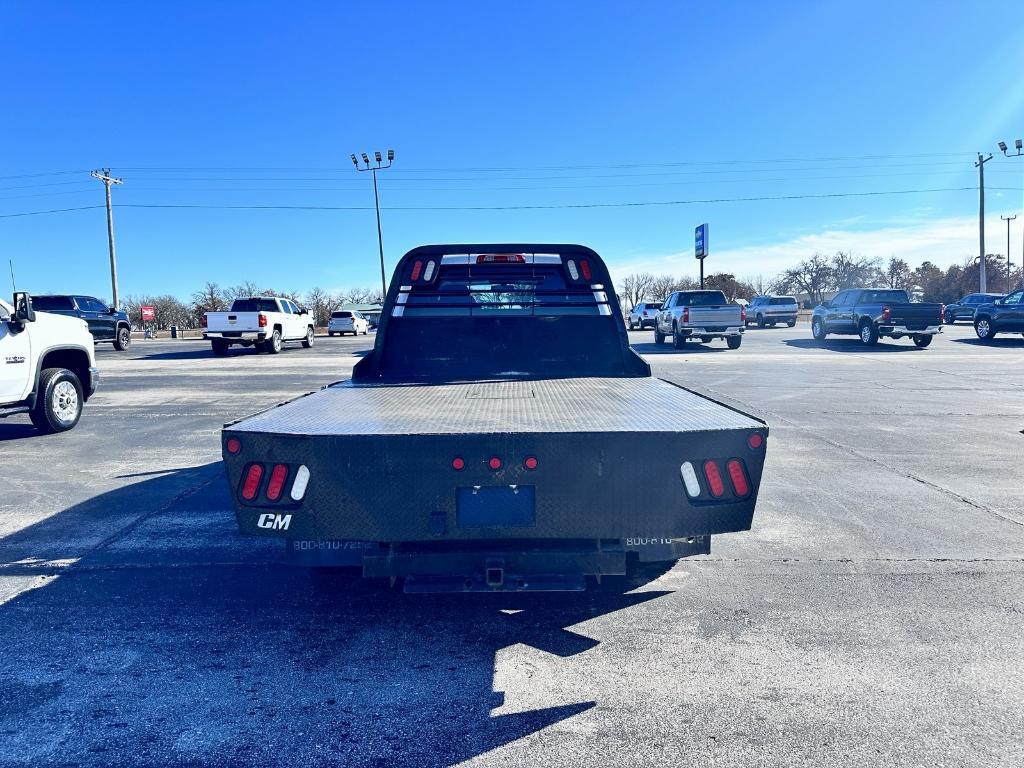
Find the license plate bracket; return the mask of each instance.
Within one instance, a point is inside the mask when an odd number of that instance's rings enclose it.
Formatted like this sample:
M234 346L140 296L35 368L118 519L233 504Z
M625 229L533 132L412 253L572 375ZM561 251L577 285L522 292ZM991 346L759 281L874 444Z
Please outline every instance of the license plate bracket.
M532 527L535 523L535 486L525 485L509 485L505 486L478 486L457 488L456 509L457 526L465 528L494 527Z

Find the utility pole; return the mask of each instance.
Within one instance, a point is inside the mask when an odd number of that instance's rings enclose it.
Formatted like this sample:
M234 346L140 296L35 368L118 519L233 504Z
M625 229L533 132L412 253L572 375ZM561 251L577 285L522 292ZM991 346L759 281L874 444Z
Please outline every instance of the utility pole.
M1011 273L1010 250L1010 222L1016 219L1016 215L1008 217L1000 216L1001 220L1007 221L1007 248L1006 252L1007 266L1007 272L1006 276L1007 284L1007 294L1011 292Z
M380 151L374 152L375 165L371 166L370 159L366 153L360 153L365 167L360 166L355 154L351 154L350 157L357 171L363 172L368 171L372 172L375 203L380 263L382 291L382 303L387 293L386 276L385 272L379 199L376 174L378 170L385 170L391 167L394 157L394 150L388 149L387 154L387 165L382 165L382 155Z
M91 175L103 182L105 189L108 240L112 290L112 305L115 310L119 308L119 299L115 244L111 192L111 187L114 183L119 185L123 183L121 179L110 177L110 168L106 168L101 171L92 171Z
M979 246L980 244L979 279L980 284L979 292L983 293L987 292L985 238L985 220L984 222L985 208L984 175L984 164L993 158L991 153L986 159L982 153L978 153L978 159L975 165L979 170Z
M1014 141L1015 154L1010 154L1006 143L1002 141L998 142L998 146L1005 157L1024 157L1024 140L1019 138ZM1024 264L1024 229L1022 229L1022 264ZM1010 257L1008 248L1007 258L1008 264L1008 270L1010 269L1009 264ZM1022 278L1022 284L1024 284L1024 278ZM1021 273L1024 274L1024 269Z

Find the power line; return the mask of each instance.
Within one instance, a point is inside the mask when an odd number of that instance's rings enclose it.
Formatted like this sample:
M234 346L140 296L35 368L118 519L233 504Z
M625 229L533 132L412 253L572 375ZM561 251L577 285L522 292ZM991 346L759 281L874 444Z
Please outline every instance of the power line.
M23 212L0 214L0 218L6 218L32 216L56 213L60 213L105 208L105 205L91 205L71 208L55 209L36 211Z

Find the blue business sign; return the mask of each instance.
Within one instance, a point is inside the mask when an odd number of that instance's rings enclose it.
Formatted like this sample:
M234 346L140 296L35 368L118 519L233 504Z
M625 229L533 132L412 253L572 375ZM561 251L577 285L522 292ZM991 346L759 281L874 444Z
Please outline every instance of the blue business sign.
M708 254L708 224L704 223L695 228L695 255L697 259L704 259Z

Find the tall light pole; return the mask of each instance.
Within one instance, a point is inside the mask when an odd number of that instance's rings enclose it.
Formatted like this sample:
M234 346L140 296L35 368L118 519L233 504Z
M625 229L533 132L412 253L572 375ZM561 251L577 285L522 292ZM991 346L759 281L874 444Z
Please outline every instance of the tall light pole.
M1015 153L1011 155L1008 151L1008 148L1005 142L1000 141L998 145L1004 156L1009 157L1024 157L1024 140L1017 138L1014 143ZM1022 230L1022 264L1024 264L1024 230ZM1010 257L1008 251L1007 256L1008 262ZM1022 212L1024 212L1024 208L1022 208Z
M361 167L355 154L351 154L350 157L357 171L363 172L368 171L372 173L376 213L380 263L382 287L382 302L386 296L387 291L382 238L379 198L376 175L377 171L390 168L394 158L394 150L390 149L387 152L387 163L382 165L382 155L380 151L374 151L374 157L375 165L371 165L371 161L365 152L360 154L365 167Z
M115 184L119 185L123 183L121 179L110 177L110 168L106 168L101 171L92 171L91 175L103 182L105 189L107 224L108 241L112 288L112 304L114 309L119 309L119 298L115 244L111 192L111 186Z
M1007 294L1011 292L1011 273L1010 250L1010 222L1016 219L1016 215L1008 217L1000 216L1001 220L1007 221L1007 249L1006 253L1007 265L1007 272L1006 276L1007 282Z
M985 209L984 180L984 164L993 158L992 153L985 158L982 153L978 153L978 159L975 165L979 170L979 283L979 292L983 293L987 292L985 240L985 223L984 219Z

